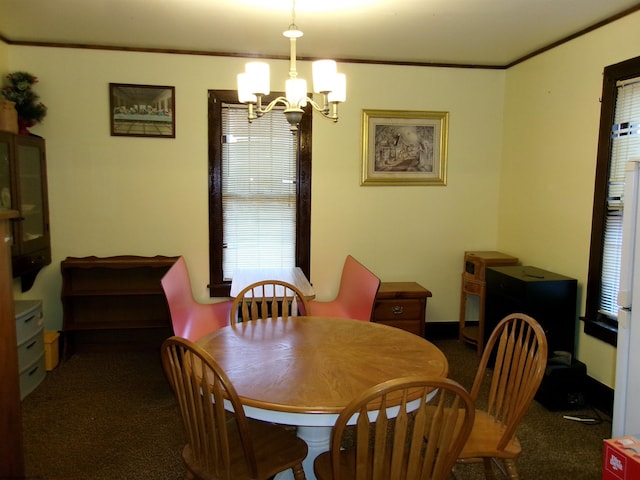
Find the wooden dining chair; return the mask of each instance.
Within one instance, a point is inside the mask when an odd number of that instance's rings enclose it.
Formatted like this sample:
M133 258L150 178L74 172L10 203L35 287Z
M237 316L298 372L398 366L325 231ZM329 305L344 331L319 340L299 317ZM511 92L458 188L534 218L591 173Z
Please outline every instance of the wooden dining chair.
M314 462L314 470L319 480L367 480L382 479L405 480L443 480L447 478L465 441L471 430L474 416L473 402L465 389L453 380L440 377L416 376L390 380L368 389L346 406L339 416L332 432L330 451L320 454ZM344 448L349 423L355 422L354 445Z
M238 322L259 319L276 318L280 317L284 319L301 315L306 315L309 310L307 301L302 293L295 285L279 280L264 280L250 285L241 290L234 300L231 308L230 319L231 324Z
M314 316L322 316L370 321L372 314L376 296L380 285L380 279L349 254L345 260L337 295L333 300L327 301L310 300L308 314Z
M265 480L282 471L292 469L295 480L305 480L302 463L308 452L307 444L292 432L280 426L247 418L235 388L217 362L201 347L186 339L174 336L164 341L162 348L162 362L167 377L177 399L188 441L181 454L188 472L185 478L208 480Z
M206 334L228 325L229 321L229 315L232 305L232 301L228 300L216 303L206 304L197 302L193 296L188 269L184 257L180 256L167 272L160 281L168 304L174 334L194 341Z
M530 406L544 375L547 359L547 343L545 333L536 320L524 314L516 313L507 316L495 327L484 349L470 394L476 405L476 415L472 431L459 456L458 463L484 462L485 479L494 479L493 466L494 463L506 477L512 479L519 479L515 461L523 449L516 435L517 427Z

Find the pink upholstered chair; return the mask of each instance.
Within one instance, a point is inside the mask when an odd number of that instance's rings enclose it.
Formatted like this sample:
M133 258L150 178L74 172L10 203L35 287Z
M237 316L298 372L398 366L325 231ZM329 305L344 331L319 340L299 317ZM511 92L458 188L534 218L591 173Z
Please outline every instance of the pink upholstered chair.
M370 321L376 296L381 280L349 254L344 263L338 294L334 300L325 302L314 300L308 301L308 316L321 316L354 319L366 321Z
M174 333L177 336L194 341L206 334L228 325L232 302L231 300L216 303L204 304L197 302L193 295L188 270L184 257L180 257L164 276L161 281L170 312Z

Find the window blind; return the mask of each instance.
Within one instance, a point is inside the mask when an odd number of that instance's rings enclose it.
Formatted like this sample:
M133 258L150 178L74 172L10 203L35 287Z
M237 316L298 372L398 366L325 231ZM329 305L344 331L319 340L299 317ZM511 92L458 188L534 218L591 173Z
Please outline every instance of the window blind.
M619 282L622 244L622 221L624 206L624 200L623 196L626 164L629 159L640 157L640 77L633 79L618 82L614 121L612 128L612 143L607 200L607 214L605 222L605 226L600 303L600 313L617 319L617 296L619 288Z
M280 111L275 110L250 124L247 120L247 107L243 105L225 104L222 109L222 129L223 133L222 164L223 252L223 278L230 281L236 268L274 268L295 266L296 198L296 137L292 135L285 117Z

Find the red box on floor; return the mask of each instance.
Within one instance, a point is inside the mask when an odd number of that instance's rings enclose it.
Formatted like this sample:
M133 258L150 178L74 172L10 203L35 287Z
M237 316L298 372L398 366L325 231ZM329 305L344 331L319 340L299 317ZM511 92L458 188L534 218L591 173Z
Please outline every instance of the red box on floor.
M640 435L634 435L611 439L604 440L604 455L603 480L631 480L640 479Z

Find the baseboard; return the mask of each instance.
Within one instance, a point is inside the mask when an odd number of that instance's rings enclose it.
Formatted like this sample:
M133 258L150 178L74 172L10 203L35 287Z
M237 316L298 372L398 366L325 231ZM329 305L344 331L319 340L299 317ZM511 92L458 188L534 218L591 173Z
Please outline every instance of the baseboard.
M585 383L585 395L591 405L611 417L613 412L613 404L614 390L598 381L587 375Z
M585 397L591 406L601 411L607 415L611 416L613 411L613 400L614 390L589 376L587 371L587 375L584 387L585 391L584 393ZM425 337L429 340L458 338L459 326L459 322L426 322Z

